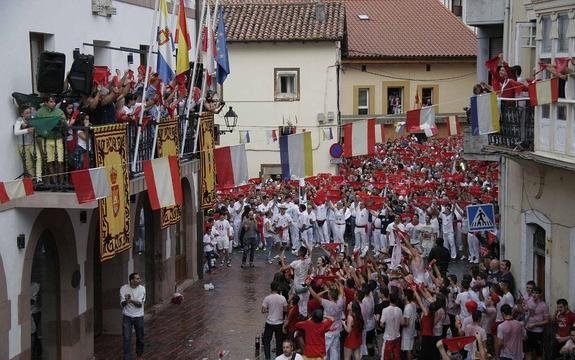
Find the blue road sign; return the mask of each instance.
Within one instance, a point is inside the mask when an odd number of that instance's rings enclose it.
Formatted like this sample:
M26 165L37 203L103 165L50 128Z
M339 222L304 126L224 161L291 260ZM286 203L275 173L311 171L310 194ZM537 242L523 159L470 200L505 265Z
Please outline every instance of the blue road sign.
M494 207L493 204L481 204L479 205L470 205L466 207L467 213L468 229L470 232L479 231L483 231L496 230Z

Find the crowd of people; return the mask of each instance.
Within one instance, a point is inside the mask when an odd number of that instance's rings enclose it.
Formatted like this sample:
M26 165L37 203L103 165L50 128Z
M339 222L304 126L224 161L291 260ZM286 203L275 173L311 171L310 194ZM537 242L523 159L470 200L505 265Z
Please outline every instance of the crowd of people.
M512 276L510 260L499 259L499 235L497 231L469 232L465 209L468 204L493 203L497 209L498 168L496 163L465 161L461 158L462 138L418 140L414 135L378 145L376 156L347 159L340 167L338 176L323 174L308 178L303 182L252 178L251 183L234 189L219 189L217 205L205 225L204 246L206 257L206 271L212 271L219 266L232 266L230 254L236 246L242 253L242 267L254 266L254 252L264 250L270 271L277 271L270 286L271 294L263 300L262 311L267 315L262 340L266 360L272 358L271 342L274 337L277 359L299 358L299 353L306 359L361 359L365 356L379 356L383 359L446 359L456 356L470 359L496 357L505 359L541 358L543 349L548 358L572 356L575 336L574 317L565 299L558 300L552 316L541 288L531 281L521 291Z

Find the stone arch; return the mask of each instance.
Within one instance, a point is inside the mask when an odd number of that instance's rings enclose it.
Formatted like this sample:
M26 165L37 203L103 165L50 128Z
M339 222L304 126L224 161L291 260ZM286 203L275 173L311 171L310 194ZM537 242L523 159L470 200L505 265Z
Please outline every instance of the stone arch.
M28 353L30 349L30 282L35 250L42 235L47 231L52 234L57 249L59 261L60 307L60 338L61 354L62 358L77 356L73 349L76 344L81 340L81 333L79 329L80 321L78 311L79 296L77 289L72 286L72 277L75 272L79 271L74 228L73 224L66 210L62 209L43 209L35 220L26 246L21 283L21 291L18 301L18 322L21 327L21 344L22 353Z
M11 325L11 313L10 302L7 295L7 282L1 254L0 256L0 359L8 359L9 355L9 332Z

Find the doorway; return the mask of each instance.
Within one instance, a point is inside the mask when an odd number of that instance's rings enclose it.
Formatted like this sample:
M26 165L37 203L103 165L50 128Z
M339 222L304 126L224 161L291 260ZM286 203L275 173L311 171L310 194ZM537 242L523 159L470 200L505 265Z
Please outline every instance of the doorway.
M170 237L175 240L176 245L175 268L176 283L184 281L187 277L186 247L186 239L183 222L184 220L182 216L182 219L177 223L169 227Z
M135 234L133 246L134 272L138 272L142 280L142 284L146 290L146 308L155 304L155 274L156 270L161 274L161 263L156 263L158 256L161 260L161 253L156 251L154 238L152 210L148 198L147 192L140 193L135 219ZM157 270L155 266L160 266Z
M403 111L403 106L404 98L403 87L387 87L387 114L401 114Z
M546 289L545 284L545 266L546 258L545 260L546 242L546 233L544 229L540 226L536 224L530 224L534 227L533 240L533 278L537 285L542 289ZM547 296L550 294L546 294Z
M31 318L31 335L32 353L31 358L35 360L61 359L60 319L60 285L59 260L57 248L51 231L45 231L40 237L35 249L32 266L32 270L30 282L31 292L30 306Z

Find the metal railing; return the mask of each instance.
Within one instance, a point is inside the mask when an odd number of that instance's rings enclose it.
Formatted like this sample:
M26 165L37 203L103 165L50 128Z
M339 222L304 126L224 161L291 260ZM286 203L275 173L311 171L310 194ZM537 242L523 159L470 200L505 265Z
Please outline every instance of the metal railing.
M94 142L92 128L88 127L73 126L59 132L53 132L50 138L41 137L34 133L30 133L18 136L17 142L18 148L17 150L22 162L22 172L20 176L32 177L35 191L49 191L64 192L75 191L69 176L71 171L90 168L95 166L94 155ZM143 160L151 159L154 137L154 125L150 121L142 130L136 161L135 172L129 165L130 178L135 178L143 175ZM184 147L183 159L188 160L197 158L197 153L193 154L194 139L197 120L190 119L190 123L187 129L185 143L180 145ZM127 143L129 154L128 161L132 161L135 149L138 127L138 123L130 122L127 127ZM184 119L180 118L180 143L183 139Z
M500 123L500 132L496 134L492 134L488 136L488 140L489 144L523 151L533 151L534 147L534 111L533 107L527 106L508 106L504 103L501 108Z

